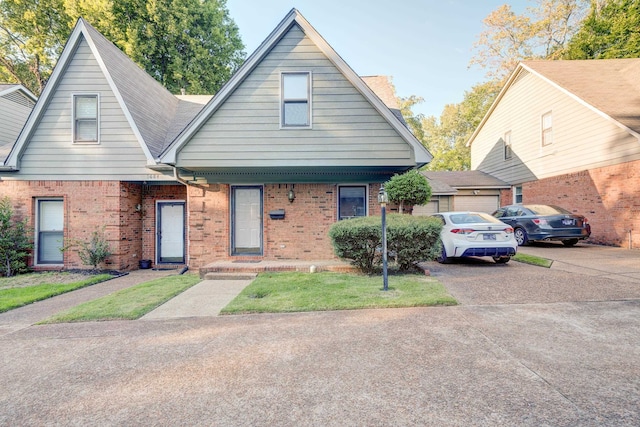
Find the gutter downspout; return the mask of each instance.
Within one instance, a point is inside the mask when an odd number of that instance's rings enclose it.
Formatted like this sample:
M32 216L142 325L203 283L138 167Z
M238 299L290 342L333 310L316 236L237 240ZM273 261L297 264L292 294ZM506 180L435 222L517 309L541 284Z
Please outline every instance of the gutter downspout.
M186 207L187 209L186 214L186 218L187 226L189 223L189 216L190 218L189 209L189 198L188 189L189 185L188 182L180 178L176 167L172 165L168 165L173 169L174 174L174 178L180 183L187 187L187 201ZM189 232L188 234L189 229L187 227L187 257L185 266L179 274L183 274L189 269L190 261L190 243Z

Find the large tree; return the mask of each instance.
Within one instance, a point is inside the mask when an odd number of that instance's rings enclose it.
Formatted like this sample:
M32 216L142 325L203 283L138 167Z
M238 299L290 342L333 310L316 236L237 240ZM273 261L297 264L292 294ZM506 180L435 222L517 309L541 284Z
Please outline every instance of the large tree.
M588 9L588 0L532 0L535 5L527 8L523 14L517 15L509 5L504 5L489 14L483 21L485 29L479 36L475 45L476 53L471 61L471 65L478 65L486 69L488 77L501 79L512 71L520 60L537 58L542 59L554 59L562 56L571 36L577 31Z
M185 88L190 94L215 93L244 60L244 49L237 27L228 14L225 0L41 0L35 1L13 0L0 0L0 80L22 83L36 94L41 92L64 45L77 19L82 16L125 52L144 69L172 92L176 93Z
M590 11L581 28L573 37L564 56L567 59L600 59L640 57L640 0L619 0L597 1L593 0Z

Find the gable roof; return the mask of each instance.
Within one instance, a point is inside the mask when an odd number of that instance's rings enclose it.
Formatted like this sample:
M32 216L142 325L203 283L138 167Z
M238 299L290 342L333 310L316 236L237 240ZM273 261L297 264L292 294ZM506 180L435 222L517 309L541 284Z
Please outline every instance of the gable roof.
M82 18L80 18L67 42L54 70L22 132L5 163L9 167L16 170L19 166L19 160L28 140L45 111L66 69L72 60L80 41L86 40L121 108L147 159L147 164L155 164L154 158L164 149L166 136L180 101L149 75Z
M371 104L412 148L417 165L421 166L431 161L431 155L410 131L373 91L347 64L320 35L302 15L294 7L224 86L220 90L206 107L202 109L198 115L161 155L159 159L162 163L175 164L178 152L188 141L207 121L262 60L290 29L294 25L298 25L306 35L348 80Z
M476 170L469 170L467 171L424 171L422 172L429 180L438 181L456 189L482 188L491 189L510 188L511 186L507 183L484 172Z
M510 76L502 90L469 140L468 145L470 145L510 86L524 73L532 73L593 111L613 122L633 135L640 138L640 73L640 58L622 59L576 60L538 60L521 62Z
M4 97L14 93L18 94L26 98L34 104L37 100L37 98L34 94L21 84L0 83L0 96Z
M23 108L16 108L20 113L12 115L10 119L17 125L22 128L28 117L24 113L24 108L32 109L38 98L25 87L19 84L0 83L0 98L15 103ZM0 168L3 165L13 146L15 141L11 141L13 136L4 135L0 137ZM0 117L2 121L7 120L7 117Z

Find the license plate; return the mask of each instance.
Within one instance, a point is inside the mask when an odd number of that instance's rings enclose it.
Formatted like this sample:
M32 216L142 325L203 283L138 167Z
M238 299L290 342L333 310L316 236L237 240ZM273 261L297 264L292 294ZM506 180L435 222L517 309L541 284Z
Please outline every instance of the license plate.
M496 234L483 234L483 240L496 240Z
M566 226L573 225L575 224L574 220L570 219L563 219L562 222L562 224Z

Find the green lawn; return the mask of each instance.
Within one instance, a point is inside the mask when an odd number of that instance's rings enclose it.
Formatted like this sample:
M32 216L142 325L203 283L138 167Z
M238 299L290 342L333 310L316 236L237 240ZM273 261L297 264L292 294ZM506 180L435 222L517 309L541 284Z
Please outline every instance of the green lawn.
M237 297L222 310L221 314L295 312L375 308L408 307L442 305L454 305L458 302L447 293L444 287L435 279L422 275L389 275L389 291L382 291L382 276L372 276L323 272L314 274L295 272L296 273L262 273Z
M529 264L543 267L550 268L553 262L553 261L548 259L535 256L521 253L517 253L517 254L511 258L515 261Z
M38 301L46 299L64 293L101 282L113 278L108 274L101 274L87 277L87 278L69 283L48 283L46 279L53 276L33 274L15 277L3 278L0 281L0 312L4 312L13 309ZM27 285L24 280L35 280L39 284L31 285ZM11 287L13 283L22 283L21 287Z
M52 323L113 320L128 319L133 320L141 317L192 286L202 280L196 275L189 274L185 275L174 275L156 279L114 293L101 298L84 303L46 319L42 323Z

